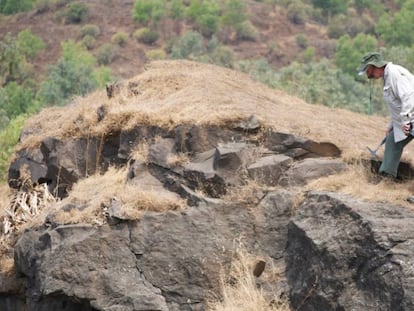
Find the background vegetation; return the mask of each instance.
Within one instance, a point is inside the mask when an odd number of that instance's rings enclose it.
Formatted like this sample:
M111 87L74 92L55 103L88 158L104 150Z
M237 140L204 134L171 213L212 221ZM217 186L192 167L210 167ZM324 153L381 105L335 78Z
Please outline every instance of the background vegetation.
M0 0L0 11L2 20L14 14L32 10L38 13L54 10L56 20L63 24L81 24L79 39L61 42L60 57L55 64L50 64L46 76L40 80L34 69L35 60L42 51L48 48L43 40L32 33L30 28L13 35L8 33L0 37L0 137L2 149L0 160L0 179L5 180L8 160L17 141L24 119L44 107L67 104L74 96L83 96L115 79L110 66L117 56L122 55L122 48L132 39L148 46L147 59L184 58L202 62L212 63L248 73L254 78L274 88L282 89L311 103L346 109L361 113L386 115L388 108L382 105L380 83L375 83L370 86L365 78L356 75L356 70L361 58L367 51L380 50L386 59L403 65L414 72L414 23L414 0L383 1L379 0L260 0L253 1L233 0L135 0L130 16L137 29L131 34L120 31L112 36L110 41L97 47L97 42L102 30L96 25L89 23L92 11L86 2L66 0ZM249 14L249 5L260 2L269 6L269 10L285 10L290 22L296 25L314 23L325 28L329 37L335 43L331 58L317 57L316 48L306 35L297 33L295 41L302 50L289 65L275 70L266 57L251 59L239 59L232 47L232 43L242 41L259 42L260 34ZM179 35L166 38L170 27ZM166 43L157 49L151 48L161 40ZM277 53L277 41L274 48Z

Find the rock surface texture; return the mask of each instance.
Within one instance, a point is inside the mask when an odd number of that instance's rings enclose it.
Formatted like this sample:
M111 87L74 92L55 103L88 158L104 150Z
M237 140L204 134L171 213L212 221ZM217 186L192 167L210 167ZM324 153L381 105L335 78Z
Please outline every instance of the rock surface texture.
M309 191L306 187L316 179L346 172L349 165L343 161L341 149L332 141L319 141L273 129L254 114L218 122L176 122L183 109L162 124L152 123L150 110L165 105L164 98L169 98L167 114L175 109L172 103L188 100L185 87L193 82L205 92L194 96L190 109L204 110L199 101L216 93L231 94L231 100L220 101L221 112L213 111L215 115L222 113L238 94L247 103L254 103L249 112L271 104L270 96L238 81L228 71L214 77L224 89L213 92L207 86L215 80L197 76L199 66L192 63L159 78L172 89L161 88L158 80L145 76L135 81L112 88L107 101L92 96L93 104L83 106L75 114L76 104L67 107L71 112L52 112L43 119L30 123L22 132L19 147L9 169L9 186L21 194L40 186L48 193L49 207L32 206L40 200L39 196L20 195L20 205L13 205L3 217L3 235L13 241L14 269L9 273L0 273L0 311L207 311L209 298L221 296L222 278L228 276L236 250L241 247L258 258L258 263L252 271L257 285L268 297L288 297L293 311L356 311L377 310L414 311L414 211L383 203L370 203L337 193ZM126 204L116 195L98 203L100 223L72 222L59 217L59 211L68 216L84 211L93 200L92 196L59 205L49 197L65 203L80 182L94 175L106 175L113 167L126 169L121 184L138 197L147 191L168 199L186 202L184 208L140 211L139 216L129 213ZM70 119L67 123L42 131L41 127L62 117ZM279 278L265 277L273 265L281 272ZM38 220L30 226L22 227L33 216ZM140 111L139 118L133 119L131 111ZM127 99L134 103L127 107ZM266 106L265 113L274 106ZM135 156L139 148L141 157Z

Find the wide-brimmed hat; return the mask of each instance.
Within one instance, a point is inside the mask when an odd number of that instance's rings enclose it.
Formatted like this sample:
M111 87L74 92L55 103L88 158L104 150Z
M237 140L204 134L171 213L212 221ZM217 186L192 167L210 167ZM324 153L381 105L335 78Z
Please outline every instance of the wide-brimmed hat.
M358 74L361 75L365 74L366 71L368 66L371 65L376 66L374 67L380 68L386 65L388 63L387 62L383 60L381 54L377 52L370 52L365 55L362 59L360 68L358 70Z

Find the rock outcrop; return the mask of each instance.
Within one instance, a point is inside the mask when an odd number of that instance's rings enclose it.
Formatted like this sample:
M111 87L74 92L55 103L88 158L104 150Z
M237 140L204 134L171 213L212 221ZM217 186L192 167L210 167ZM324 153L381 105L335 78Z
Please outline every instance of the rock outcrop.
M3 214L3 240L13 241L14 270L0 274L0 310L9 311L131 311L135 310L184 311L208 310L209 299L222 297L222 279L233 285L236 281L230 274L232 261L238 248L245 249L258 260L251 272L258 287L273 305L279 297L288 297L292 310L326 311L335 310L393 310L406 311L414 309L414 234L409 222L414 218L413 210L385 203L370 203L344 194L309 190L309 184L317 179L347 172L349 165L343 158L344 140L315 139L315 132L304 123L292 133L270 125L266 113L275 109L277 98L268 90L231 72L204 65L182 62L173 64L168 74L144 74L136 79L107 88L109 99L91 94L86 105L77 101L63 110L47 111L28 123L22 133L19 146L9 169L9 185L21 196ZM122 196L115 193L99 202L93 211L100 220L94 223L70 219L71 215L85 211L95 201L93 197L71 198L75 187L92 176L106 176L114 167L123 173L122 186L129 189L130 195L138 197L147 191L171 201L185 202L170 209L142 208L139 214L131 214ZM37 189L44 189L48 204L40 204ZM280 278L269 277L272 267L278 267ZM297 108L287 127L304 112ZM323 126L326 116L314 116L320 119L315 126ZM214 79L217 92L211 92ZM323 138L337 137L327 133ZM305 111L309 106L298 106ZM194 114L187 118L188 110ZM222 98L212 96L220 93Z

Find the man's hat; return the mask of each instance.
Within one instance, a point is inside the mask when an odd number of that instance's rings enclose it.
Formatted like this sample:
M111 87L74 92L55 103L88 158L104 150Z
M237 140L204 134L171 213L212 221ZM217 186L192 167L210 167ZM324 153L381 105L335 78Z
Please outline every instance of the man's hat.
M380 68L386 65L388 63L387 62L383 60L381 54L377 52L370 52L363 57L361 62L361 66L358 70L358 74L361 75L365 74L366 71L368 66L371 65L376 66L374 67Z

